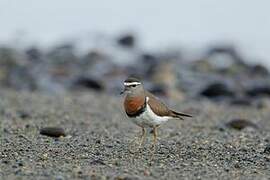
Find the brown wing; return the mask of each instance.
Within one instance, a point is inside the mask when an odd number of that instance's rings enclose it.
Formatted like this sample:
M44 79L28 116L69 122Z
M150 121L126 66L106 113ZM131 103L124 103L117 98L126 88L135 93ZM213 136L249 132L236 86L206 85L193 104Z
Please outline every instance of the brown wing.
M154 113L160 116L167 116L171 115L170 112L170 111L166 105L160 100L155 97L154 95L149 92L146 92L146 96L149 97L148 104Z
M146 92L146 96L149 97L148 103L154 113L160 116L171 116L175 118L183 119L183 115L185 117L192 117L191 115L183 113L170 110L161 100L157 99L154 95L149 92Z

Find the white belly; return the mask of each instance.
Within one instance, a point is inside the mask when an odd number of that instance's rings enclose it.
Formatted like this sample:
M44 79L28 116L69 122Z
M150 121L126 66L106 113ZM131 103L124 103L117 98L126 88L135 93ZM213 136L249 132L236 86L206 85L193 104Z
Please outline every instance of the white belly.
M167 116L157 116L152 110L148 104L147 103L145 111L139 116L132 118L131 118L134 123L139 126L144 127L153 127L161 124L167 121L171 118Z

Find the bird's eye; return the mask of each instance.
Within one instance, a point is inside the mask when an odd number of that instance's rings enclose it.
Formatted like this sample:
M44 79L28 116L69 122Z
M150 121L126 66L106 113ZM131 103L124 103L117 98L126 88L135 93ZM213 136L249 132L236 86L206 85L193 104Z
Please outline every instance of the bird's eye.
M136 85L132 85L132 87L136 87Z

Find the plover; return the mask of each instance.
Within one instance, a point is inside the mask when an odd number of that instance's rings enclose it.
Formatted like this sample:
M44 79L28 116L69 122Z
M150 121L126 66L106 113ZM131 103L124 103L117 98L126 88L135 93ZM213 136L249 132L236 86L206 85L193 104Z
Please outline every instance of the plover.
M124 108L127 115L131 120L133 122L137 125L142 128L142 133L140 137L139 149L145 140L146 134L146 128L149 128L153 130L153 144L152 155L154 154L157 141L157 128L162 124L166 122L171 119L179 119L183 120L183 117L192 117L191 115L184 113L175 111L168 108L163 102L148 91L144 89L142 82L138 79L133 77L128 77L124 82L124 89L120 94L126 94L124 101Z

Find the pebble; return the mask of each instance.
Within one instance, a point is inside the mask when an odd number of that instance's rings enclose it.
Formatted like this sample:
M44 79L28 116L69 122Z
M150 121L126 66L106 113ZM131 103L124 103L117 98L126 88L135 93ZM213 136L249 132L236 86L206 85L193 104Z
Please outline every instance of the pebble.
M264 150L265 155L266 154L270 154L270 144L267 144Z
M119 45L126 47L133 47L135 44L135 37L131 34L127 34L125 35L124 35L120 37L119 38L117 41Z
M66 134L63 128L59 127L45 127L40 129L40 134L43 135L51 137L57 137L66 136Z
M237 130L241 130L248 127L255 128L253 129L258 129L258 126L254 123L249 120L243 119L232 119L232 120L226 123L225 125L230 128L236 129Z
M200 95L210 98L223 97L233 97L235 96L235 92L231 89L224 83L220 82L215 82L213 83L212 83L208 85L207 86L207 87L200 92Z

